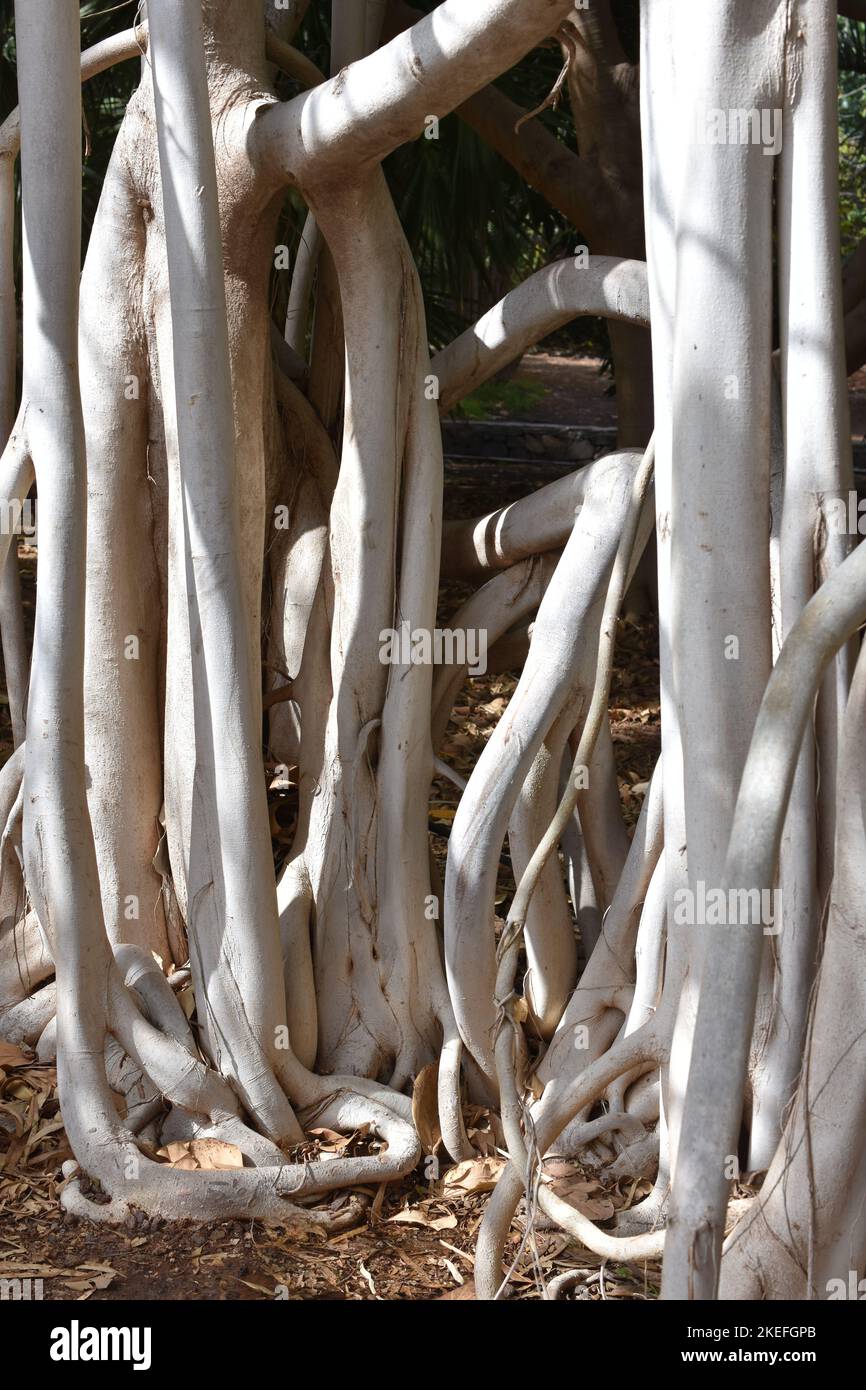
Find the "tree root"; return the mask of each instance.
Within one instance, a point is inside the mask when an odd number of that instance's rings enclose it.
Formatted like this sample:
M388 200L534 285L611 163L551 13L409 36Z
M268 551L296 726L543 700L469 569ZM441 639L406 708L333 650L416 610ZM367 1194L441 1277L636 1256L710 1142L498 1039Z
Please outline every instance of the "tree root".
M261 1219L290 1230L302 1236L315 1232L327 1238L355 1226L365 1211L365 1202L355 1194L333 1212L326 1209L308 1209L294 1205L288 1201L268 1206L271 1217L260 1217L247 1206L234 1211L227 1205L222 1206L225 1213L219 1217L200 1217L192 1210L184 1218L196 1221L242 1219ZM77 1163L68 1160L63 1166L65 1181L60 1194L61 1205L70 1216L94 1224L125 1226L134 1224L137 1213L142 1212L152 1217L163 1217L162 1211L151 1211L136 1202L117 1197L96 1199L84 1191L84 1181Z
M545 1096L533 1109L531 1130L532 1154L540 1156L547 1152L566 1124L595 1101L621 1072L658 1058L661 1050L654 1025L617 1042L607 1053L582 1072L555 1104L545 1104ZM480 1229L476 1257L476 1290L480 1299L495 1299L500 1296L502 1257L510 1221L524 1191L532 1191L539 1203L542 1197L537 1189L540 1177L535 1171L538 1159L529 1160L522 1135L513 1114L509 1135L509 1151L513 1143L516 1155L500 1178L489 1201ZM580 1239L592 1249L596 1238L606 1254L612 1238L588 1222L585 1228L582 1224ZM593 1121L580 1137L585 1141L598 1135L598 1127Z

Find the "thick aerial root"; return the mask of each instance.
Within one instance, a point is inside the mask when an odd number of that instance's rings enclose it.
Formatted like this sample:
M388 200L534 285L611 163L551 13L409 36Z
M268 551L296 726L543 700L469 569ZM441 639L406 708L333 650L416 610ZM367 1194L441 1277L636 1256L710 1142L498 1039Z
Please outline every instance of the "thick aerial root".
M529 909L524 934L527 968L523 991L533 1025L544 1040L549 1042L561 1017L577 977L577 947L563 878L557 858L548 861ZM557 721L546 737L520 791L509 821L508 839L514 873L517 882L555 812L558 799L560 766L570 730L570 720L566 718Z
M184 1016L169 985L155 968L149 969L137 948L121 948L117 955L125 970L130 988L125 988L116 970L110 968L108 980L109 1002L108 1026L142 1073L150 1077L166 1099L194 1115L210 1116L216 1123L238 1118L240 1107L236 1096L222 1076L199 1059ZM351 1092L359 1105L369 1105L374 1111L411 1125L411 1101L393 1090L366 1078L329 1076L319 1078L302 1067L287 1049L281 1071L291 1098L300 1106L332 1105L335 1093ZM150 1018L144 1016L136 1005L134 994L142 995ZM158 1019L159 1027L149 1019ZM303 1138L299 1127L298 1140Z
M98 75L117 63L132 58L142 56L146 49L148 33L146 23L142 23L98 43L82 52L80 73L82 82ZM0 128L0 157L14 157L20 149L20 110L16 107L6 118Z
M24 913L25 897L20 858L20 836L23 807L22 793L25 747L23 742L8 759L0 773L0 880L0 936L14 927ZM6 1002L0 997L0 1008Z
M665 1230L652 1231L637 1235L607 1234L576 1208L558 1196L542 1182L538 1191L538 1203L542 1211L563 1230L602 1258L629 1261L658 1259L663 1255L665 1240Z
M258 459L245 455L234 435L231 344L222 258L222 233L201 12L156 1L149 5L150 47L171 316L157 315L156 331L163 379L169 471L176 504L170 511L168 642L177 644L167 673L165 738L174 756L166 762L166 816L175 882L181 881L190 938L190 956L204 1046L271 1139L299 1141L301 1131L274 1074L278 1028L285 1021L275 880L260 752L262 716L260 682L254 674L260 655L259 618L261 533L246 518L240 495L245 482L252 496L263 481ZM223 142L244 138L226 116L220 128Z
M581 829L579 815L574 814L564 829L560 847L564 861L570 898L579 933L579 958L582 970L590 958L600 936L604 914L602 907L598 902L590 864ZM571 774L573 757L570 748L566 752L560 772L560 797L564 791Z
M21 747L25 736L25 714L29 676L29 667L17 548L17 544L12 544L0 577L0 630L6 686L14 744Z
M558 556L547 555L528 558L491 578L456 611L448 627L455 633L481 631L486 634L489 658L494 644L515 626L536 613L554 571ZM468 665L443 665L436 668L432 696L432 741L434 749L438 749L445 734L453 703L468 673Z
M568 741L572 760L567 771L564 791L559 799L560 806L565 800L572 809L562 817L551 815L539 842L546 838L554 819L563 826L563 838L576 816L593 886L593 900L602 913L610 906L628 855L629 840L623 818L609 720L603 711L593 747L586 741L581 748L581 729L573 730ZM577 794L576 804L572 807L572 792ZM586 784L577 792L577 782Z
M188 1050L186 1042L159 1030L138 1009L131 993L124 987L116 970L111 969L108 983L109 1011L107 1026L142 1071L150 1076L165 1098L193 1113L222 1117L237 1115L241 1109L238 1099L227 1081Z
M287 308L284 334L286 343L296 351L301 357L305 357L309 312L314 277L322 240L314 213L308 212L303 228L295 262Z
M227 1117L198 1131L201 1137L215 1136L237 1144L251 1161L255 1158L270 1160L265 1166L206 1173L186 1172L150 1160L118 1124L111 1134L102 1130L90 1135L87 1147L91 1156L82 1166L110 1198L167 1219L218 1220L247 1217L264 1221L291 1222L297 1210L293 1201L346 1187L376 1185L404 1177L417 1164L422 1150L412 1126L372 1100L342 1092L316 1108L309 1121L351 1133L366 1125L385 1145L382 1155L294 1163L273 1161L278 1152L270 1143L246 1128L237 1118Z
M520 284L482 318L432 359L431 368L440 381L440 408L444 413L550 332L584 313L645 325L649 324L649 299L645 263L609 257L590 257L588 267L572 259L560 261L537 272Z
M655 446L652 440L633 476L632 489L607 588L598 642L595 676L590 703L579 738L570 782L553 820L520 880L509 915L507 931L518 934L524 930L529 904L546 862L559 842L578 803L584 772L590 766L602 726L606 721L612 672L617 618L630 575L636 566L650 532L645 522L641 536L641 523L654 468ZM607 901L606 884L596 884L601 900ZM593 857L589 843L587 848L591 864ZM596 858L605 861L602 852L597 851ZM590 830L588 819L583 835ZM612 766L612 750L608 762Z
M301 855L289 862L278 883L278 904L289 1037L293 1053L304 1066L313 1067L317 1048L318 1016L312 955L310 948L310 919L313 902L313 890L307 874L304 859Z
M122 974L124 983L138 998L146 1016L153 1025L182 1045L194 1057L197 1051L191 1028L170 984L152 956L140 947L128 944L115 948L115 959Z
M50 978L54 971L54 963L35 913L31 910L22 920L4 932L0 938L0 1007L6 1007L24 1000L40 984Z
M38 1040L55 1014L56 1006L56 983L52 980L34 993L17 1003L0 1010L0 1037L11 1043L32 1045Z
M866 1157L862 1140L866 1118L866 1041L863 1024L866 1002L862 892L866 790L861 732L866 704L866 659L861 649L842 732L836 793L837 823L834 879L825 939L799 1083L786 1126L758 1198L724 1244L719 1297L820 1298L849 1295L851 1271L859 1278L866 1267Z
M11 519L22 514L23 507L35 479L35 473L30 449L25 434L27 407L22 404L18 417L0 458L0 498L3 504L5 515ZM16 531L13 524L0 528L0 564L5 566Z
M503 1122L513 1158L521 1152L520 1115L523 1108L510 1039L505 1023L513 990L517 949L529 925L533 896L552 853L574 813L585 769L592 763L600 729L605 722L611 678L616 621L630 570L637 561L642 547L638 543L640 523L653 469L654 449L651 443L634 477L633 486L606 593L591 700L580 735L570 782L548 827L520 880L498 950L500 965L496 986L496 998L500 1013L495 1053L497 1074L503 1103ZM605 1002L615 1007L622 1004L615 987L617 957L611 952L613 970L600 997L593 1001L596 1018ZM606 901L606 884L596 882L597 896ZM518 1043L520 1038L519 1024L513 1023ZM602 954L597 946L591 965ZM617 873L620 885L625 875Z
M36 1052L39 1062L52 1062L56 1060L57 1047L56 1026L56 1012L46 1023L40 1033L36 1043Z
M500 1024L495 1051L501 1101L501 1116L511 1161L517 1171L526 1173L527 1190L532 1183L533 1195L543 1212L571 1235L605 1258L617 1255L622 1258L657 1258L663 1247L664 1234L655 1232L630 1238L610 1236L544 1185L542 1175L537 1183L531 1167L541 1162L544 1149L534 1150L539 1128L523 1101L516 1063L522 1036L511 1006L514 973L518 951L518 937L504 935L500 947L500 964L497 982L497 998L500 1010ZM579 1142L584 1144L617 1130L625 1132L627 1144L645 1136L641 1121L621 1111L614 1110L594 1121L589 1121L579 1126ZM624 1075L633 1076L649 1062L643 1057L637 1065L620 1071L612 1086ZM539 1117L545 1107L543 1098L537 1109ZM524 1129L530 1138L530 1148L524 1138Z
M572 996L552 1042L537 1071L540 1083L554 1091L570 1082L577 1073L605 1052L617 1035L634 998L634 954L640 918L655 868L662 851L663 833L662 777L660 763L655 770L643 804L626 863L596 946ZM570 1134L565 1136L567 1147L571 1149Z
M59 1198L64 1210L73 1217L93 1223L113 1225L135 1224L136 1213L143 1210L138 1204L118 1197L98 1201L84 1192L78 1164L68 1160L63 1166L65 1182ZM341 1204L337 1211L308 1210L285 1201L277 1209L274 1223L289 1227L300 1234L317 1232L327 1237L357 1225L365 1209L364 1201L356 1196ZM243 1219L248 1219L252 1214L246 1208L236 1214ZM232 1218L224 1215L223 1220Z
M599 475L605 474L612 460L621 460L635 468L642 456L634 450L609 455L562 478L557 479L509 505L480 518L448 522L443 528L442 571L445 578L471 581L486 578L493 572L509 568L526 559L563 548L571 534L575 519Z
M668 1299L715 1297L730 1180L726 1160L736 1149L764 938L760 925L740 925L715 934L707 944L691 1065L671 1203L670 1240L663 1293ZM773 886L786 808L797 765L801 743L819 684L833 656L866 619L866 547L861 546L828 578L804 610L782 648L762 701L739 792L722 883L723 891L767 891Z
M666 1223L668 1210L669 1184L663 1184L657 1181L652 1190L641 1202L625 1211L618 1214L615 1224L615 1233L624 1237L631 1237L647 1233L657 1233L660 1227ZM613 1175L614 1164L608 1171Z
M7 827L10 814L18 799L23 780L25 752L26 745L21 744L9 755L0 770L0 826Z
M626 1033L633 1032L649 1020L658 1005L663 981L664 965L666 894L664 851L662 851L652 875L642 910L635 951L636 973L634 993L626 1025Z
M460 1078L463 1044L456 1030L444 1037L440 1055L437 1086L439 1116L443 1142L448 1152L456 1162L472 1157L474 1152L465 1130L462 1111Z
M544 1098L533 1111L533 1152L543 1156L569 1121L592 1104L621 1072L657 1058L661 1050L654 1031L646 1028L622 1040L582 1073L555 1105L544 1105ZM481 1225L476 1256L476 1291L480 1299L496 1299L501 1286L502 1257L511 1219L524 1192L535 1187L536 1174L529 1171L525 1158L516 1164L512 1161L500 1178L491 1196ZM587 1126L586 1139L597 1137L597 1125ZM605 1246L611 1238L602 1232L597 1232ZM586 1244L596 1237L594 1233L586 1232Z
M561 1273L550 1280L545 1289L544 1297L546 1301L561 1301L565 1294L569 1292L581 1282L584 1272L580 1270L570 1270Z
M851 537L824 523L823 500L843 496L854 486L847 390L838 345L842 332L838 204L835 16L818 0L799 0L797 27L811 34L807 49L793 42L794 62L802 66L792 87L778 174L779 277L784 289L779 302L780 360L784 430L784 482L779 530L780 639L784 639L822 578L840 564L851 546ZM752 1063L747 1171L764 1171L771 1161L800 1072L819 947L822 904L826 903L833 867L837 752L854 657L850 644L835 658L818 694L813 737L806 738L791 793L780 853L779 875L782 921L780 934L765 944L765 967L759 992ZM804 263L804 247L821 247L812 267Z
M493 926L494 887L499 854L513 806L544 739L558 717L569 714L575 724L595 678L597 627L618 545L620 524L628 509L633 473L622 461L609 460L607 469L599 471L540 607L529 656L514 696L478 761L458 809L451 834L446 879L445 942L449 985L458 1025L465 1044L489 1079L494 1078L493 1042L496 1030L495 989L496 971Z

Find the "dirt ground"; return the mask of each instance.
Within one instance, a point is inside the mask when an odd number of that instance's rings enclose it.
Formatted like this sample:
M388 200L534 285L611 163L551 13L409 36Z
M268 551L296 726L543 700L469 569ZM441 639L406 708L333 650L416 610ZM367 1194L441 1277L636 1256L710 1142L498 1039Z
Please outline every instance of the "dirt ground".
M542 352L532 352L525 355L515 376L516 380L543 387L546 393L520 413L524 422L576 424L591 426L614 426L617 419L615 394L610 390L610 378L601 374L601 360L591 358L575 359ZM859 441L866 437L866 367L853 375L849 381L852 438Z
M590 426L615 426L617 421L616 400L610 389L610 379L601 374L601 362L596 359L573 359L541 352L532 352L525 356L516 375L518 380L545 388L545 395L521 412L524 422L575 424Z

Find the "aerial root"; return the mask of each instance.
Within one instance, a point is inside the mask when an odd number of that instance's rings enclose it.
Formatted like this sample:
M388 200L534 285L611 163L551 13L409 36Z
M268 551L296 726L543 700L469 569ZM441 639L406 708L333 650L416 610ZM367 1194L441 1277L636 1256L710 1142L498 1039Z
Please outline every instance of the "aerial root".
M5 1008L0 1007L0 1039L19 1045L36 1043L55 1014L56 1006L56 986L53 980L26 998Z
M383 1152L358 1157L290 1162L271 1142L250 1130L240 1118L229 1116L198 1128L193 1124L168 1129L169 1133L218 1138L238 1146L251 1166L219 1171L185 1171L155 1160L136 1144L128 1130L119 1128L92 1143L87 1175L104 1196L96 1200L86 1194L77 1175L62 1191L64 1208L92 1220L123 1222L132 1207L163 1219L186 1219L200 1222L234 1219L255 1219L272 1223L331 1229L331 1217L299 1206L298 1202L341 1188L376 1185L401 1178L416 1165L422 1151L413 1127L367 1098L344 1093L335 1096L306 1119L350 1134L366 1127L383 1143Z
M554 1277L546 1286L544 1296L545 1301L558 1301L580 1283L584 1272L576 1269L563 1272Z
M274 1142L255 1132L240 1116L238 1103L224 1079L189 1052L178 1038L164 1035L139 1013L134 997L116 974L110 988L112 1040L109 1044L112 1085L118 1085L120 1060L126 1070L123 1091L135 1097L135 1128L143 1127L171 1100L175 1105L161 1128L162 1138L215 1137L238 1146L246 1166L225 1172L186 1172L155 1161L133 1139L129 1123L105 1134L103 1143L91 1142L88 1170L110 1199L165 1218L215 1220L249 1216L268 1221L284 1221L296 1210L291 1199L306 1200L332 1190L397 1181L416 1166L422 1151L411 1120L411 1100L365 1078L308 1077L303 1115L308 1125L317 1124L351 1134L366 1128L383 1144L380 1152L345 1158L291 1162ZM143 964L133 951L125 963L130 971ZM154 995L164 1006L166 985L156 987Z
M127 1226L137 1223L137 1216L161 1216L160 1212L150 1212L135 1201L86 1191L86 1180L75 1160L63 1163L64 1183L60 1193L60 1201L65 1212L74 1218L96 1224ZM280 1224L300 1234L316 1233L326 1238L356 1226L363 1217L367 1204L363 1196L352 1194L337 1208L304 1209L285 1202L271 1224ZM255 1219L256 1211L239 1208L235 1213L225 1213L214 1219ZM192 1210L189 1218L205 1220L209 1218L198 1218Z
M512 1113L506 1132L511 1160L491 1196L480 1228L476 1260L476 1288L479 1299L495 1299L501 1296L503 1252L511 1220L522 1196L527 1193L527 1220L531 1222L536 1205L583 1244L605 1258L634 1259L655 1258L663 1238L662 1232L620 1239L601 1230L544 1186L540 1161L569 1122L598 1099L617 1076L659 1056L662 1050L656 1032L648 1027L616 1042L607 1053L584 1070L553 1103L543 1097L532 1113L522 1107L532 1155ZM578 1129L581 1144L599 1137L599 1121L591 1121ZM497 1041L498 1060L506 1061L502 1028ZM604 1116L601 1120L608 1122L615 1117Z
M457 1162L474 1157L475 1151L466 1133L462 1112L460 1083L463 1048L462 1041L455 1030L444 1038L440 1055L438 1077L438 1109L443 1142L450 1156Z

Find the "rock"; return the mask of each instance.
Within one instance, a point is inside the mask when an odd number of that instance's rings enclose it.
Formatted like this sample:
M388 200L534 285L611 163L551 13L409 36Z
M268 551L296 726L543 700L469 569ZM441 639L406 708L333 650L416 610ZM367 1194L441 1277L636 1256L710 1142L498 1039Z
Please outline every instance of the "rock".
M565 454L569 460L576 461L587 462L593 459L596 451L594 445L588 440L584 438L580 438L569 444Z

